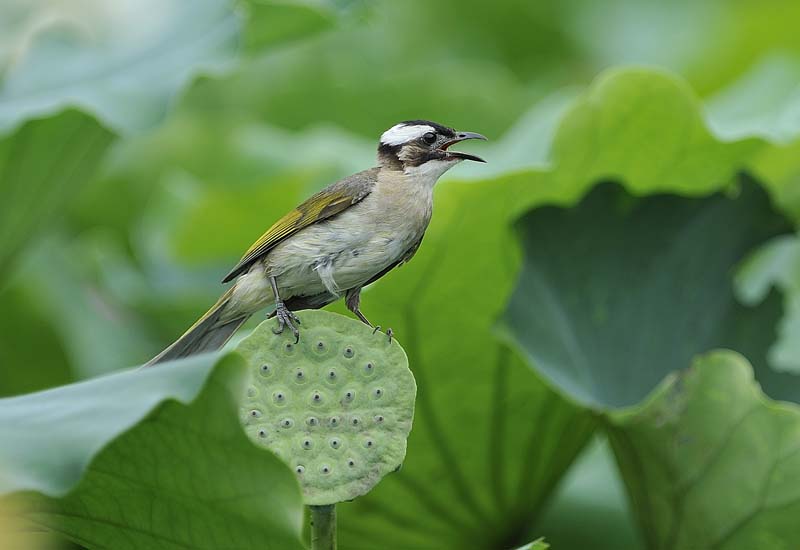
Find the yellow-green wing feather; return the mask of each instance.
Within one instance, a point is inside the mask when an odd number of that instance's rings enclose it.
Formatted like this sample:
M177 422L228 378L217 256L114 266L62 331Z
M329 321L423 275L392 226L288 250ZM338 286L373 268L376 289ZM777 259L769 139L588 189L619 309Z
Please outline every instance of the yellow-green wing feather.
M274 224L251 246L233 269L224 277L223 282L228 282L246 270L254 262L265 255L280 242L303 228L338 214L360 201L370 193L377 179L377 167L356 174L338 182L315 194L296 208L285 215Z

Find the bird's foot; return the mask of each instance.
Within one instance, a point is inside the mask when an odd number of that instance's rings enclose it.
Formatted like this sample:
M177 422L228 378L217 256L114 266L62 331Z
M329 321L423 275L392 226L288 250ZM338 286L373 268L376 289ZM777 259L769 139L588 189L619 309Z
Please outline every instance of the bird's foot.
M391 343L393 339L393 331L391 328L387 329L386 334L388 337L388 342ZM378 325L373 328L373 335L381 329L381 325Z
M291 329L295 338L295 344L299 343L299 330L295 325L295 321L298 325L302 323L299 318L291 311L287 308L283 302L278 302L274 315L277 319L278 323L278 328L273 330L273 334L282 334L286 326L287 326Z

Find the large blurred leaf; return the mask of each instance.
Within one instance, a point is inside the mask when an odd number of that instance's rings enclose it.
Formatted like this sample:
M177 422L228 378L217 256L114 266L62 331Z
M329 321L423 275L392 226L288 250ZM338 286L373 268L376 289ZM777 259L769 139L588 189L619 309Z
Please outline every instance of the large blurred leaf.
M240 427L237 412L245 381L244 363L234 355L218 361L216 356L208 355L154 369L126 372L35 394L0 400L0 491L8 494L24 519L55 530L91 548L137 549L142 548L299 548L302 511L299 489L292 473L275 456L251 445Z
M715 133L726 139L738 139L751 136L759 136L779 142L790 142L797 137L800 126L800 59L776 55L763 60L733 84L712 98L707 108L709 124Z
M0 20L14 21L15 32L7 35L0 46L11 52L0 78L0 186L4 198L0 211L0 277L12 266L11 260L29 238L81 194L115 134L129 135L151 129L162 120L180 92L198 73L215 74L231 69L238 55L244 22L233 0L145 0L126 0L100 6L87 1L68 11L51 0L32 3L8 2L0 5ZM300 3L254 2L252 8L261 15L250 20L247 33L263 34L273 27L262 19L273 13L293 20L292 38L317 32L317 8ZM276 33L267 43L273 44L291 37ZM116 194L110 201L111 208L120 197Z
M770 349L768 357L771 365L777 370L800 375L800 241L796 235L786 235L773 239L747 258L737 273L734 281L737 295L744 303L755 305L767 299L773 287L779 289L784 297L784 316L778 328L779 337Z
M767 10L760 0L745 0L731 3L723 0L712 3L697 3L689 0L685 3L694 6L704 15L703 41L697 42L698 46L684 73L701 95L705 95L710 91L717 91L727 83L733 82L745 71L776 52L797 55L800 51L800 38L793 23L800 15L800 4L791 0L774 0ZM686 18L693 18L697 13L688 12Z
M734 198L718 194L701 199L662 195L636 199L612 183L597 187L574 208L541 207L525 216L518 225L525 248L525 263L506 316L511 331L540 372L568 394L592 406L615 407L636 404L677 365L687 364L694 355L718 346L740 350L753 361L768 392L781 398L800 399L800 379L771 372L765 354L774 337L780 309L775 298L759 308L746 308L735 300L732 285L732 270L752 249L778 233L790 231L790 225L771 208L765 192L752 182L743 181Z
M249 66L227 82L208 82L187 94L185 108L195 116L204 117L209 105L231 117L262 120L289 129L303 129L323 123L332 123L376 140L381 131L402 120L428 118L478 131L491 136L505 129L542 94L541 84L532 89L503 66L467 55L436 55L440 44L452 52L457 42L464 43L475 39L452 29L448 36L449 17L438 19L439 27L432 36L422 30L427 21L420 12L432 3L376 2L371 8L368 24L344 23L339 32L330 32L273 52ZM495 11L487 4L484 10Z
M234 58L241 23L229 0L203 0L199 2L172 0L165 2L118 2L105 7L80 4L69 12L50 2L20 4L14 1L0 5L0 18L13 20L18 31L10 36L13 55L0 80L0 171L0 190L4 197L0 214L0 266L7 271L12 257L33 234L77 196L92 175L113 135L107 128L121 134L148 129L161 119L181 87L198 71L217 71L228 66Z
M13 258L21 251L27 240L49 222L80 190L86 184L113 138L112 134L91 117L75 111L66 111L54 117L29 121L11 135L0 138L0 193L4 197L0 204L0 281L11 267Z
M247 8L248 22L244 35L244 42L247 49L256 51L267 46L286 42L313 34L331 28L335 23L340 8L331 0L247 0L245 4Z
M216 361L215 356L207 355L183 362L170 369L152 369L124 372L33 394L8 398L0 400L2 439L8 443L1 448L2 477L0 483L0 493L24 490L36 490L49 494L63 494L78 482L84 470L95 454L109 441L136 423L160 402L170 397L188 402L197 394ZM28 438L30 433L40 433L44 437Z
M722 142L709 132L696 98L685 82L667 73L648 69L616 69L603 73L565 116L555 137L552 149L554 169L546 183L558 189L581 190L588 183L611 178L622 182L636 194L667 190L684 194L702 194L726 184L734 173L746 166L754 156L765 148L765 143L756 139Z
M600 4L589 0L563 2L568 7L567 14L558 22L582 53L578 59L585 65L597 68L633 63L665 67L684 76L702 96L716 92L733 82L761 59L776 52L798 54L800 45L794 23L800 14L800 5L790 0L772 0L768 6L757 0L742 0L735 2L716 0L697 2L690 0L676 0L669 2L658 0L609 0Z
M777 550L795 548L797 541L797 518L800 508L800 414L797 405L773 402L764 396L753 379L752 370L746 360L731 351L717 351L697 359L690 370L668 377L641 406L609 414L608 432L648 547L652 549L694 548L724 550L766 548Z
M95 10L86 4L67 17L49 17L46 3L31 11L23 25L38 28L29 43L17 57L0 83L0 132L7 132L26 119L54 113L68 106L77 107L95 116L117 131L123 133L148 129L161 119L180 88L198 71L218 71L229 66L236 53L241 22L229 0L203 0L129 1L109 5L103 10Z
M24 289L14 288L3 292L0 296L3 313L0 318L0 397L36 391L55 385L69 383L72 379L70 368L59 335L52 326L48 317L31 306L38 298L37 289ZM36 368L25 367L34 364Z
M194 117L206 117L212 104L213 112L262 121L301 130L328 121L371 138L397 120L424 117L480 131L495 137L518 120L534 101L563 86L581 85L608 67L632 63L664 67L684 76L704 96L716 93L738 79L749 68L775 52L791 56L800 53L795 24L800 8L790 0L772 0L767 10L757 0L693 2L689 0L610 0L601 4L590 0L571 0L556 3L486 2L479 0L400 1L380 0L367 3L366 17L348 19L331 32L286 49L241 72L234 81L194 90L188 102ZM290 4L290 16L299 4L312 5L318 16L299 25L324 25L331 1L307 0ZM293 17L287 17L289 35L296 27Z
M734 266L752 249L776 233L790 231L790 225L772 209L763 191L750 182L721 195L702 200L663 196L639 199L616 187L602 186L573 208L542 207L522 219L527 258L517 291L510 303L512 329L540 369L586 402L603 405L638 402L665 374L689 360L692 354L720 344L735 345L759 361L759 375L774 395L798 399L798 378L770 371L765 359L780 313L776 295L751 313L735 301L731 287ZM584 189L587 182L614 178L640 196L668 190L679 194L700 195L723 187L737 168L746 168L766 146L755 139L723 144L709 134L689 96L655 78L641 74L614 75L601 81L567 115L556 137L553 152L554 170L542 179L561 189ZM517 190L513 195L521 204L528 195ZM568 197L552 197L550 203L570 202ZM659 489L650 486L639 494L657 494ZM652 528L643 520L645 530Z
M122 308L100 285L89 276L94 250L88 234L72 242L62 238L46 238L41 240L30 256L27 269L21 269L20 278L33 300L31 305L51 319L53 327L60 335L69 357L73 372L80 378L87 378L145 361L148 357L147 352L159 347L149 335L149 328L141 320Z
M754 162L753 172L768 186L778 205L796 221L800 219L800 165L797 161L800 157L800 141L796 141L791 144L784 146L765 149Z

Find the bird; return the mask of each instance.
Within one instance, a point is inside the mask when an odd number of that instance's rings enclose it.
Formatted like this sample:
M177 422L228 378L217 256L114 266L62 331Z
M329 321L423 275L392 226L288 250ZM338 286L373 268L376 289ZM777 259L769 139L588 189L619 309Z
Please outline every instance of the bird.
M275 308L267 318L276 318L276 335L289 328L298 343L300 319L295 311L321 308L343 297L347 308L364 323L379 331L360 310L360 290L412 258L419 248L432 215L434 187L441 175L464 160L486 162L478 156L448 149L455 144L469 139L486 140L485 136L474 132L458 131L430 120L409 120L394 125L381 135L377 152L377 166L354 174L332 184L318 192L274 223L245 253L221 282L233 283L211 308L172 344L148 362L148 366L221 348L247 319L260 310L274 304Z

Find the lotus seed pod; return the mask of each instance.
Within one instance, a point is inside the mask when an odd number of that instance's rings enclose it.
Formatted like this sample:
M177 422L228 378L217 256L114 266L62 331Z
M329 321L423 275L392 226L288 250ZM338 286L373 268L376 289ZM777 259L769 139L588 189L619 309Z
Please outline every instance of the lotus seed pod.
M404 459L407 439L412 424L416 385L405 354L400 345L356 320L324 311L303 311L300 342L295 344L291 330L276 336L272 331L276 321L267 319L236 347L249 364L250 377L239 413L247 433L256 444L270 449L290 466L300 482L307 505L324 505L349 500L366 493L385 475L396 470Z

